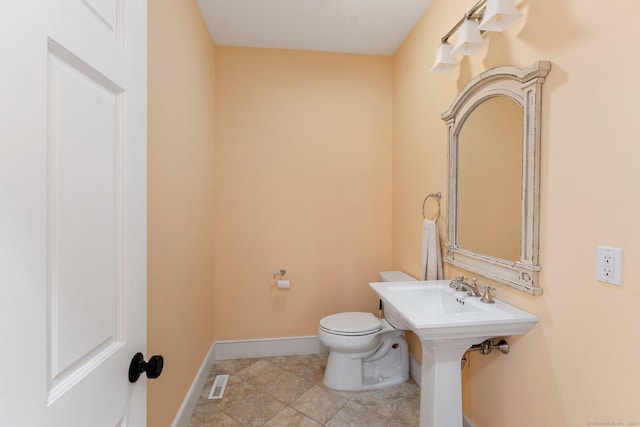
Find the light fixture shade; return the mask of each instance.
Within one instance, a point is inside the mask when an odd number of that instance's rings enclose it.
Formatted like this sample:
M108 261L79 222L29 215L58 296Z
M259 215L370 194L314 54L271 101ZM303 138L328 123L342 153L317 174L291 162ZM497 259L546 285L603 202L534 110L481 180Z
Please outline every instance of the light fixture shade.
M458 37L452 53L456 55L471 55L483 46L486 42L482 37L479 30L477 21L470 19L466 19L461 25L458 31Z
M479 29L483 31L502 32L523 15L515 6L513 0L488 0L484 13L482 21L479 26Z
M437 74L445 74L453 70L458 64L457 60L455 58L452 53L453 46L447 42L442 42L438 48L436 54L436 58L433 66L430 71Z

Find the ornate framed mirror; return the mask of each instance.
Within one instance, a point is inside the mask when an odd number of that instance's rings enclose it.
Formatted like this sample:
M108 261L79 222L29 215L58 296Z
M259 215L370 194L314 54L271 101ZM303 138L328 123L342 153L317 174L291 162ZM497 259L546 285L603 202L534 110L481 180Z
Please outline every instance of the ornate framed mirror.
M444 261L476 274L535 295L543 294L538 282L539 212L541 93L544 81L551 67L551 62L539 61L526 68L507 66L490 69L480 74L465 86L442 117L448 128L448 177L447 238Z

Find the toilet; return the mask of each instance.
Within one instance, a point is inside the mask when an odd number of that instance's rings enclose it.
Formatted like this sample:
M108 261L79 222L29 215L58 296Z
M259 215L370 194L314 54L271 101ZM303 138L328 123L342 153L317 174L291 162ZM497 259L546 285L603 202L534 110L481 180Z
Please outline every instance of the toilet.
M364 312L346 312L329 315L321 319L318 329L318 339L330 350L323 381L324 385L331 389L343 391L354 391L376 389L405 383L409 376L409 353L403 330L397 329L385 319L376 318L373 314ZM380 272L381 281L415 281L416 279L400 271Z

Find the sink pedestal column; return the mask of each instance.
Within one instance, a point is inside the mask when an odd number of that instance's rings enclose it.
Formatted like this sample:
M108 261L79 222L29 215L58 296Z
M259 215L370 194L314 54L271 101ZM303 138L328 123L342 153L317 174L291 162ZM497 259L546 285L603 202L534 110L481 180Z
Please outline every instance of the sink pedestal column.
M421 382L420 427L461 427L463 423L461 387L461 359L468 348L482 340L467 338L462 339L440 340L422 340L423 348Z

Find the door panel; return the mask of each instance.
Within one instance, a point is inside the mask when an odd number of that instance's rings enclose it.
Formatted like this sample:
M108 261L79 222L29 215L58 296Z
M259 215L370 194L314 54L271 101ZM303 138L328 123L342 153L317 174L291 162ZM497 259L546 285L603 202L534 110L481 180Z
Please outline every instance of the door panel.
M0 2L0 49L3 65L0 69L0 284L4 294L0 301L0 426L137 427L146 425L146 378L132 385L128 380L129 361L138 352L145 352L146 340L146 0L8 0Z
M87 8L104 26L106 30L114 35L114 39L118 34L117 30L120 23L119 17L122 12L122 0L82 0L82 2Z
M123 233L122 118L122 89L55 43L49 42L48 106L48 172L48 326L49 403L53 401L76 382L92 371L103 360L122 346L124 340L123 285Z

